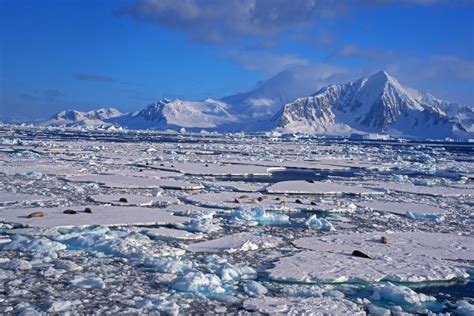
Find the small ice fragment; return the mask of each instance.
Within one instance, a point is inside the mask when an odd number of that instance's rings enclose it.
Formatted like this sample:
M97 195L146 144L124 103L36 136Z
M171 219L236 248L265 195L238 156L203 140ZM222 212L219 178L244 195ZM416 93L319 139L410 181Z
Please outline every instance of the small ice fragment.
M71 261L67 260L59 260L55 262L55 268L65 270L71 272L79 272L83 270L83 268L75 263Z
M261 284L255 281L251 280L244 283L243 288L244 292L250 296L256 297L257 296L265 295L268 291L266 287L265 287Z
M457 306L454 312L455 315L465 316L474 315L474 305L465 300L460 300L456 302L456 304Z
M397 304L403 304L418 305L422 303L432 301L436 301L436 298L416 292L409 288L404 286L398 286L390 283L388 284L374 287L373 293L371 297L374 300L385 300Z
M434 222L440 222L444 220L444 216L440 215L432 214L416 213L408 211L406 213L406 217L413 220L427 221Z
M32 265L28 261L20 259L13 259L15 260L8 261L0 264L0 268L3 269L7 270L20 271L28 270L32 269Z
M182 276L177 278L176 282L171 287L177 291L184 292L190 292L206 294L217 294L225 292L219 277L213 274L207 274L200 272L189 272Z
M87 278L83 277L78 277L71 281L71 282L74 286L84 288L90 288L103 289L105 288L105 284L102 278L98 277L91 277Z
M234 223L238 223L243 221L252 223L253 222L257 224L283 224L289 222L289 216L282 214L272 212L268 211L261 207L250 207L246 206L233 211L231 215L230 221Z
M330 222L323 218L319 219L318 220L317 215L313 215L304 223L310 228L316 230L330 231L334 231L335 229L333 225Z

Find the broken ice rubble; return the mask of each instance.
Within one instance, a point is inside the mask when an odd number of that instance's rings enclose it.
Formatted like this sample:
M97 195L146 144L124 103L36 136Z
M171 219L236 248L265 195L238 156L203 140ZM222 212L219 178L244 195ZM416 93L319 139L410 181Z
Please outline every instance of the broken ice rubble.
M0 278L3 284L0 293L0 313L25 315L46 314L204 314L209 312L235 314L251 312L274 314L355 315L374 314L433 313L472 314L473 246L473 178L472 146L464 144L402 141L384 142L318 138L300 134L231 134L85 129L41 128L0 125Z

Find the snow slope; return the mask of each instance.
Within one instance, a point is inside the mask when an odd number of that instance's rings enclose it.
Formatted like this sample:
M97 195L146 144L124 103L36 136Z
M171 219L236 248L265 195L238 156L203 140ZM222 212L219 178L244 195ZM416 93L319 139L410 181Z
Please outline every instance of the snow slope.
M308 97L300 98L286 105L279 121L278 129L285 132L298 132L348 134L352 132L386 133L396 136L402 136L426 138L467 138L469 134L459 121L448 116L440 107L429 104L414 96L413 91L405 88L394 78L389 75L383 70L369 77L340 85L331 85L321 89L316 93Z
M114 108L99 108L101 109L94 110L87 112L82 112L75 110L70 110L72 109L62 111L54 115L48 120L44 121L40 123L41 125L60 126L66 126L70 127L77 126L94 126L109 125L106 121L110 119L125 115L118 110Z
M188 101L176 99L176 100L163 99L148 105L143 110L112 120L124 126L133 129L177 129L184 128L192 130L199 129L226 130L227 127L238 122L237 118L228 112L228 106L226 103L212 99L207 99L203 101Z
M416 100L423 104L426 104L433 107L438 109L445 114L450 117L457 119L463 126L466 130L472 133L474 132L474 109L468 106L439 99L426 92L420 92L413 89L408 89L408 90Z
M307 67L295 67L285 70L279 73L267 80L261 82L253 89L247 92L240 93L222 98L221 101L225 102L231 105L231 113L238 116L241 121L246 123L241 125L244 130L253 131L266 131L277 127L279 118L285 105L299 97L303 97L328 84L333 71L329 71L323 67L318 69Z

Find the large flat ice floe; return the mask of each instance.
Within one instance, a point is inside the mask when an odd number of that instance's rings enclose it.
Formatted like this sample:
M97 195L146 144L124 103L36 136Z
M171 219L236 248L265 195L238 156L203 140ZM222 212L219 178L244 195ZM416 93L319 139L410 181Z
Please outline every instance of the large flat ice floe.
M6 192L0 191L0 206L6 204L17 203L28 202L32 202L45 201L55 199L47 196L43 196L31 194L27 194L10 192Z
M278 246L281 242L281 238L271 236L250 234L251 233L240 233L231 235L216 239L192 244L188 246L188 251L195 252L207 252L211 253L216 252L230 252L251 251L260 249L273 248Z
M278 170L284 170L284 168L275 168L244 164L240 165L236 164L205 163L174 163L169 165L165 165L161 167L164 170L171 170L188 175L213 176L269 176L271 171Z
M168 196L149 196L126 194L105 194L103 195L96 195L91 197L92 200L96 202L122 206L166 206L180 203L177 198Z
M45 162L38 162L30 162L14 164L2 165L0 167L0 173L11 175L26 175L34 173L38 174L51 175L60 175L64 176L69 175L78 175L82 174L86 172L86 168L79 168L74 166L70 164L68 165L63 163L57 162L53 164Z
M408 202L393 202L371 201L369 202L361 202L356 205L368 208L376 211L380 211L392 213L401 215L405 215L409 212L419 214L443 214L447 211L436 206L424 204Z
M274 268L269 270L269 276L272 280L300 283L328 283L351 282L376 282L383 281L406 282L417 282L450 280L458 278L467 278L468 274L466 270L444 260L416 255L406 256L402 254L382 255L370 259L351 256L353 249L349 252L324 252L307 250L296 254L292 256L279 259Z
M303 194L326 195L384 195L383 191L352 185L346 185L329 182L309 181L304 181L296 180L294 181L284 181L271 185L266 188L266 192L274 194L276 193L285 194Z
M381 182L375 182L367 183L367 186L372 186L380 188L384 188L386 190L391 191L424 195L432 196L449 197L470 196L474 196L474 189L470 188L460 188L445 186L428 186L416 185L409 183L382 182Z
M415 232L391 233L380 233L344 234L320 237L310 237L298 239L294 241L295 246L306 249L318 251L347 252L352 252L352 250L361 250L370 256L408 254L424 255L438 258L456 260L474 260L474 236L463 236L453 233L437 233ZM387 237L388 243L384 244L381 240L382 236Z
M89 175L84 175L67 177L67 181L82 182L86 183L91 182L99 183L107 187L120 188L156 188L171 189L194 190L204 189L202 185L179 180L165 179L158 179L141 177L137 177L117 175L110 175L93 174Z
M368 282L381 281L416 282L446 280L468 277L466 265L444 259L453 259L474 260L474 238L451 234L429 233L415 233L403 233L387 234L379 233L338 235L322 237L311 237L299 239L294 242L296 246L307 250L279 260L269 272L271 279L298 282ZM365 258L353 255L354 250L361 252L370 258ZM386 243L382 243L382 235L386 238Z
M31 227L62 227L99 225L116 226L138 224L146 225L169 224L174 224L186 222L190 218L175 216L168 212L157 209L138 207L110 206L85 205L83 206L68 206L47 208L9 209L0 212L0 220L9 223L16 223ZM28 218L29 215L36 212L42 212L44 216ZM77 214L64 214L65 210L73 210ZM83 211L87 208L91 208L92 213L87 213Z
M289 211L296 211L300 210L315 211L321 210L321 204L304 199L299 199L279 195L269 194L264 194L256 192L249 192L245 193L239 192L211 192L207 193L200 193L187 197L186 199L194 204L216 208L233 209L238 209L244 207L258 207L276 210Z

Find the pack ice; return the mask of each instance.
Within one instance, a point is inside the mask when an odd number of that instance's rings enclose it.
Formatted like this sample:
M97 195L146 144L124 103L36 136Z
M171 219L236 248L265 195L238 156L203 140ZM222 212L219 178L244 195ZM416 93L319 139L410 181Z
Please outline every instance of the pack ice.
M228 133L113 129L105 126L38 127L0 124L0 313L25 315L62 314L217 314L360 315L448 314L471 315L473 309L474 217L472 197L474 166L472 145L468 143L402 139L383 140L318 137L302 133ZM220 111L211 125L234 120L219 101L204 104ZM190 104L169 102L152 106L149 110ZM299 113L287 110L298 107L299 101L285 111L286 118Z

